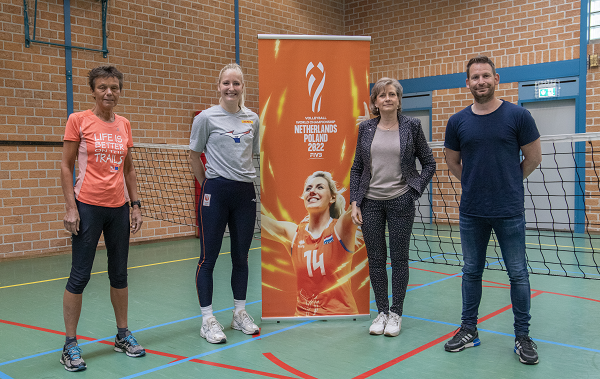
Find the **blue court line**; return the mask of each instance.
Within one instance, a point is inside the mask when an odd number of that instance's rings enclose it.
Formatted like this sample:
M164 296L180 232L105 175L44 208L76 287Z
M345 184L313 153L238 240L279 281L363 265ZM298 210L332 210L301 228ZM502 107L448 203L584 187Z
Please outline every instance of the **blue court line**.
M190 357L180 360L161 366L128 376L121 378L122 379L128 379L137 377L164 369L170 367L186 362L206 356L229 349L251 342L283 332L289 330L315 322L316 320L310 320L294 325L272 332L260 336L255 338L249 339L218 349L207 352Z
M54 353L60 352L64 349L60 348L20 358L0 363L0 366L18 362L29 359ZM197 315L190 317L186 318L161 324L153 326L132 331L132 333L135 333L153 329L164 326L181 322L190 320L201 317L201 315ZM109 340L116 336L112 335L107 337L81 343L78 343L79 346L83 346L102 341ZM234 309L234 307L230 307L212 312L214 313L218 313ZM259 300L247 303L246 305L250 305L262 302L262 300ZM5 379L1 375L0 379Z
M579 346L561 343L559 342L544 340L531 337L535 342L539 342L564 347L593 352L600 353L600 350ZM435 320L418 317L414 316L404 315L402 317L423 321L440 324L452 326L456 328L460 328L460 324L451 323L442 321ZM483 329L478 327L478 332L485 332L500 335L507 336L512 338L516 338L514 334L506 333L487 329ZM374 312L377 312L377 310L370 309Z
M0 379L13 379L13 378L1 372L0 373Z
M431 282L412 288L406 291L408 292L421 288L443 281L462 275L462 273L458 273L453 275ZM372 300L371 299L370 304L375 303L376 300ZM417 261L414 262L410 262L409 265L413 263L419 262ZM392 268L390 267L389 267L385 270L389 270ZM392 295L389 295L388 298L392 298ZM374 311L377 312L377 310Z

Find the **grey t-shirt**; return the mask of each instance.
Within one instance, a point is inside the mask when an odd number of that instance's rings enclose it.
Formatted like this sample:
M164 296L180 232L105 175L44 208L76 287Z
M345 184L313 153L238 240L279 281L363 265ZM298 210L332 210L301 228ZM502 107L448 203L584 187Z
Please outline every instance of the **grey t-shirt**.
M259 119L257 114L244 107L235 114L227 112L219 104L203 111L194 118L190 139L190 149L196 152L205 152L206 158L206 179L221 177L232 180L246 182L252 182L256 176L256 172L252 159L254 154L259 154Z
M364 197L373 200L390 200L407 192L409 188L402 176L401 172L400 143L398 130L385 131L378 128L374 136L371 146L371 178L368 190Z

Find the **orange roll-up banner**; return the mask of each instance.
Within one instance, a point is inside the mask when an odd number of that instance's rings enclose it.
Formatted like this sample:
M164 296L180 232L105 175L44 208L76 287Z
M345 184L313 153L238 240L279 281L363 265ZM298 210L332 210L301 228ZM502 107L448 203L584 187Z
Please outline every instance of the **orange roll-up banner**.
M369 75L370 37L269 35L259 35L259 94L261 127L260 174L261 186L262 320L301 319L368 318L370 287L367 258L361 232L352 222L349 192L349 176L354 157L358 129L355 119L365 112L363 103L369 103Z

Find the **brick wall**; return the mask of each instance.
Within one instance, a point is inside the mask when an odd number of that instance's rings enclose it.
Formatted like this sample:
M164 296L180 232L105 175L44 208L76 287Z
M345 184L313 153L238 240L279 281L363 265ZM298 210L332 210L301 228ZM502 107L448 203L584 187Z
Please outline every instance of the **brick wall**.
M258 111L258 73L257 34L338 34L371 36L371 82L383 76L407 79L464 72L467 59L481 52L493 58L499 68L579 58L579 2L572 0L546 0L510 1L474 0L464 1L412 0L401 2L369 0L284 1L240 0L240 59L246 75L247 106ZM125 75L125 87L117 112L132 121L135 142L187 144L193 113L217 102L216 79L221 66L235 60L234 10L232 1L173 0L168 2L148 0L110 0L108 12L108 59L96 52L73 50L74 111L81 111L93 106L85 76L90 69L101 64L115 64ZM0 140L60 141L67 117L64 48L35 44L24 48L23 0L4 0L0 8ZM59 178L60 147L0 147L0 257L42 254L68 250L68 237L62 226L64 208ZM100 2L88 0L71 0L72 44L98 48L102 45ZM433 91L433 140L442 140L447 117L471 102L468 89ZM64 42L62 0L39 0L36 39L58 43ZM193 235L192 228L146 219L142 231L133 241ZM600 87L599 69L591 69L588 76L588 131L600 131L600 116L596 117ZM514 102L517 98L517 83L500 85L499 96ZM30 22L33 26L33 0L29 0Z
M108 59L97 52L73 50L73 77L74 111L81 111L93 107L86 75L91 68L103 64L116 65L125 75L125 87L116 112L132 121L134 142L188 144L192 114L217 102L216 80L219 71L224 64L235 61L235 30L233 1L194 1L110 0L108 10ZM37 44L27 49L24 44L23 0L5 0L0 7L0 140L61 141L67 117L64 48ZM0 258L53 253L69 249L68 233L63 229L64 203L60 186L60 147L25 147L0 146ZM308 1L277 4L271 1L248 1L240 0L240 52L248 89L247 106L256 111L258 106L257 34L343 34L343 1ZM101 49L101 2L86 0L71 0L72 44ZM36 39L64 44L63 2L56 0L39 0ZM146 218L142 230L132 241L194 235L192 228ZM34 0L29 1L30 36L33 37Z
M465 1L411 0L396 4L382 1L355 0L346 2L345 24L346 32L353 35L368 35L372 36L371 59L371 80L386 76L405 79L464 72L466 63L470 57L483 53L493 58L497 67L507 67L579 58L579 2L572 0L532 0L526 1L504 0L469 0Z

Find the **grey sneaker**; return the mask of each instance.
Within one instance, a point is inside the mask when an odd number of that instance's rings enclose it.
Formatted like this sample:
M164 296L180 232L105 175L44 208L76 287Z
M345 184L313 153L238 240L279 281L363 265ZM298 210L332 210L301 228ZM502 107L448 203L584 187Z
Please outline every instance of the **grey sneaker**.
M385 329L388 317L385 313L381 312L372 323L372 324L369 329L369 333L372 335L380 335L384 333L384 329Z
M146 355L145 349L140 345L132 334L128 334L125 338L119 340L117 335L115 341L114 350L117 352L124 352L130 357L140 357Z
M387 320L384 331L385 336L388 336L393 337L398 336L399 332L400 332L402 319L399 315L391 311L390 310Z
M81 350L77 343L78 342L73 342L68 345L64 347L60 360L60 363L64 365L65 370L72 372L86 370L87 366L83 359L81 355Z
M206 339L210 343L217 344L226 342L226 337L222 330L223 330L223 326L218 322L214 316L212 316L203 321L200 333L201 337Z
M253 335L259 333L259 328L254 322L253 318L243 309L236 313L234 311L231 325L232 329L239 330L248 335Z

